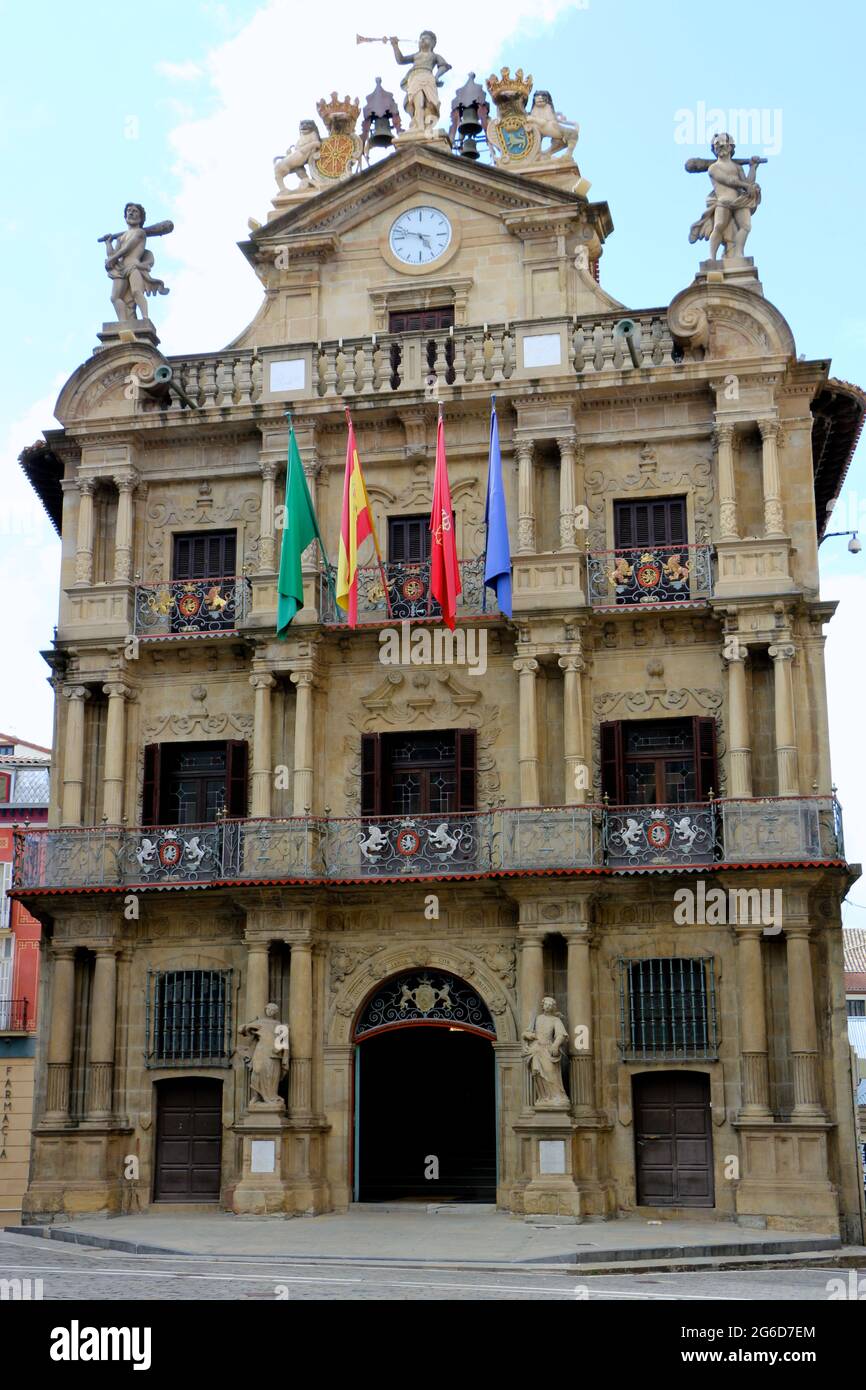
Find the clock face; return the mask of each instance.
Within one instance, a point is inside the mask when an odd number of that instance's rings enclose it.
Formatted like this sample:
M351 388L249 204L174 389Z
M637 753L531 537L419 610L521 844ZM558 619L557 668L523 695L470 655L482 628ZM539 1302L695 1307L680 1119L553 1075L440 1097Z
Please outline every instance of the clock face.
M432 207L420 206L403 213L393 223L389 236L389 244L394 256L407 265L416 266L431 263L443 254L451 242L452 230L449 220L443 213Z

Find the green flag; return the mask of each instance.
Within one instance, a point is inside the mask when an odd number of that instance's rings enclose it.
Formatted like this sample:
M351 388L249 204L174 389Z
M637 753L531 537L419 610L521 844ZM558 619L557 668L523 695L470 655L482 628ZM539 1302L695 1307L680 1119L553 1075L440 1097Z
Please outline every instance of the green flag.
M296 614L303 606L302 553L317 538L329 573L330 569L311 499L292 424L290 421L285 501L285 512L282 536L278 584L277 621L277 637L285 637L289 626Z

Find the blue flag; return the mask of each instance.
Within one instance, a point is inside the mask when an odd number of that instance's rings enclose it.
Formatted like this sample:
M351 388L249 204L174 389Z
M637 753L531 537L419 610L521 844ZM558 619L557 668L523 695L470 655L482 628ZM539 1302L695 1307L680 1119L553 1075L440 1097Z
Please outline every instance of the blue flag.
M497 415L494 396L491 414L487 490L485 514L486 534L484 585L493 589L496 595L499 611L510 618L512 614L511 564Z

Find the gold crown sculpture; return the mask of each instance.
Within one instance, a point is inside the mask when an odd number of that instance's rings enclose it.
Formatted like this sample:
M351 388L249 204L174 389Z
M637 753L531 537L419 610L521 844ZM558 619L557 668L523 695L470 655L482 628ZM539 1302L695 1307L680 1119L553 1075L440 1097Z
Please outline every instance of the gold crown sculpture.
M317 110L320 117L329 129L336 121L347 122L353 129L360 114L361 107L358 98L352 100L348 95L341 101L334 90L329 101L323 97L317 104Z
M502 66L501 75L498 79L493 73L487 80L487 86L493 100L498 104L503 97L507 99L518 96L522 98L524 102L528 99L533 86L533 78L531 74L525 77L522 68L518 68L512 78L509 66Z

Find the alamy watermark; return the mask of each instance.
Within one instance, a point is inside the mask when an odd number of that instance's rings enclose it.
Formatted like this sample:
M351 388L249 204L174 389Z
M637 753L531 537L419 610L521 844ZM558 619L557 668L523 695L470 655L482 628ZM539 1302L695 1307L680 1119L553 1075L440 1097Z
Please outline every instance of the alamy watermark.
M380 649L379 658L382 664L394 666L447 665L465 666L471 675L483 676L487 669L487 633L485 629L462 628L452 631L444 627L432 628L426 625L413 628L410 620L401 620L398 628L383 628L379 634Z
M693 109L679 108L674 113L675 128L674 139L676 143L686 145L709 146L715 134L721 131L728 132L737 146L760 146L766 156L779 155L782 148L782 110L778 108L733 108L728 110L710 107L703 101L698 101Z
M782 889L734 888L726 890L718 886L707 887L705 880L699 879L694 887L683 887L674 892L674 922L678 925L761 925L769 936L777 934L782 930L783 910Z

